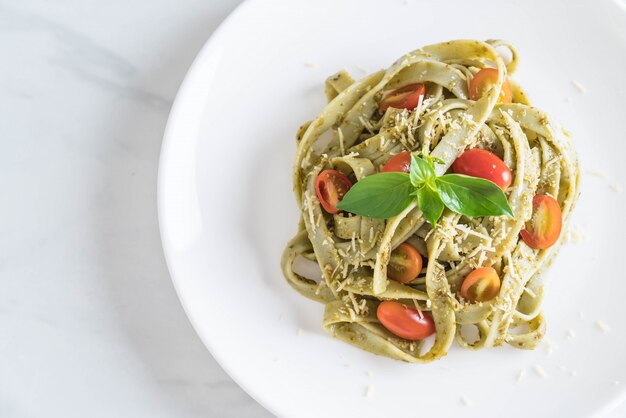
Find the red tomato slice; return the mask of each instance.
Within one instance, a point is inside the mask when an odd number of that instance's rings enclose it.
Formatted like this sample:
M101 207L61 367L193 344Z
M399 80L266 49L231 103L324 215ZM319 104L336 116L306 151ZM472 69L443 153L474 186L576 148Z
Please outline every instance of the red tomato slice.
M412 110L417 107L419 100L419 96L425 96L426 91L424 85L420 83L413 83L415 84L410 84L395 90L391 92L384 98L379 107L382 112L384 112L390 107Z
M329 213L334 214L340 212L336 207L348 191L352 186L351 181L342 173L336 170L324 170L317 176L315 185L317 198L324 209Z
M512 181L512 175L510 170L500 158L494 154L485 150L474 148L463 152L454 162L452 166L454 173L477 177L489 180L495 183L503 190L509 187Z
M534 249L546 249L555 244L559 238L562 228L562 215L560 207L557 201L549 195L535 195L533 199L533 213L532 217L526 224L526 229L522 230L520 234L524 242L530 247Z
M471 100L477 100L479 99L490 90L491 86L495 84L498 76L498 70L494 68L483 68L475 74L470 82L469 89L469 95ZM503 103L512 103L512 89L507 77L502 85L498 102Z
M408 340L418 340L423 339L433 334L436 329L432 318L426 314L422 314L414 309L395 301L382 301L377 308L377 317L383 326L395 335Z
M407 151L404 151L397 154L390 158L382 168L381 172L401 172L410 173L411 153Z
M474 270L466 276L461 286L460 293L463 298L471 302L481 302L490 300L494 298L498 295L500 288L500 279L495 269L491 267L483 267Z
M423 262L422 257L418 250L406 242L399 245L396 249L392 251L387 269L387 273L388 277L401 283L406 283L415 279L421 271Z

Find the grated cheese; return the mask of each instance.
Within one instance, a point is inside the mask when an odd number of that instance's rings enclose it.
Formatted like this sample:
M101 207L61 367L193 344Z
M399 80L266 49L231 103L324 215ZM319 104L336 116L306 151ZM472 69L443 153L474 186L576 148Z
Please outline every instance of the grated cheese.
M305 66L312 69L318 68L318 64L314 62L307 62L306 61Z
M357 315L360 313L360 306L355 297L353 292L348 292L348 295L353 306L354 310Z
M461 398L461 400L465 406L469 407L474 405L473 401L471 399L464 395L462 395Z
M585 239L585 235L581 227L575 224L572 224L568 231L568 241L570 241L574 243L580 243L584 241Z
M581 93L585 93L586 92L586 88L579 82L575 80L572 79L571 82L574 87Z
M357 65L355 65L356 69L364 73L369 73L368 69L364 67Z
M558 345L556 345L553 341L549 340L545 340L546 350L547 350L547 354L551 354L555 351L558 350Z
M524 290L527 294L533 298L536 298L537 296L532 290L526 287L524 287Z
M597 320L596 323L599 329L606 333L610 332L610 328L608 324L605 322L601 320Z
M373 387L371 384L366 387L364 394L365 397L371 397L373 392Z
M345 155L344 140L344 138L343 133L341 128L337 128L337 130L339 141L340 151L342 155Z
M308 190L305 193L305 197L307 209L309 216L310 224L313 225L315 224L315 220L312 205L313 207L312 199L311 195Z
M415 307L418 312L419 316L419 318L421 321L424 317L419 305L416 299L412 299L413 302Z
M521 369L519 373L517 379L518 382L521 382L524 378L526 375L526 371L525 369Z
M587 173L594 176L602 178L606 178L608 177L608 173L604 170L587 170Z
M623 188L621 184L617 182L613 182L609 184L609 187L614 191L618 193L621 193L623 190Z
M326 284L324 280L324 278L322 275L321 280L318 284L316 288L315 292L316 296L317 294L318 296L321 291L321 290Z
M539 365L535 365L534 368L534 370L538 376L545 379L547 376L547 374L545 370Z

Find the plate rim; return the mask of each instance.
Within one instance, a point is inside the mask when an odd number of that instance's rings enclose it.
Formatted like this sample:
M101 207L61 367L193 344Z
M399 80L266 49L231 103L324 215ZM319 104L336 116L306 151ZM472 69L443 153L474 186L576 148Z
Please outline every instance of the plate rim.
M256 2L252 0L242 0L219 24L198 51L181 82L171 106L166 122L159 154L157 177L157 214L159 233L165 261L172 284L184 312L195 333L214 359L225 373L249 396L270 413L279 417L283 416L278 403L272 404L269 399L262 396L252 387L246 383L224 364L226 363L211 340L200 332L198 322L190 312L181 288L181 280L174 270L174 256L169 241L169 233L164 209L166 198L166 174L169 170L169 158L170 150L175 142L174 134L179 124L180 116L188 105L188 97L192 96L194 83L199 77L200 64L210 57L225 31L231 26L244 9L248 8ZM626 404L626 391L622 391L619 395L597 409L594 415L603 416L615 411L619 407ZM626 0L602 0L607 4L615 6L623 13L622 17L626 19Z
M248 385L242 381L227 368L211 341L203 336L196 321L189 311L180 286L180 281L174 271L173 250L170 248L167 223L164 209L166 197L165 187L166 179L166 174L169 170L168 158L174 142L173 133L176 129L180 115L186 106L188 96L192 94L192 88L198 76L200 64L209 55L221 36L241 12L251 4L253 0L243 0L224 18L198 51L182 80L171 106L165 127L158 160L157 183L157 216L160 240L167 269L174 289L181 306L196 335L224 372L249 396L265 409L275 416L281 416L278 410L266 402Z

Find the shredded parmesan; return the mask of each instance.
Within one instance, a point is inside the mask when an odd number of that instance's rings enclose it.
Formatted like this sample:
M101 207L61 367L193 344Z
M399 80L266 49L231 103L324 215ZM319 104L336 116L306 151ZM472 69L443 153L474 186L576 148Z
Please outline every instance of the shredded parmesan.
M543 367L539 365L535 365L534 368L535 373L542 378L546 378L547 376L547 374Z
M524 378L526 375L526 371L525 369L521 369L519 373L517 379L518 382L521 382Z
M555 351L558 350L558 345L556 345L553 341L549 340L545 340L546 350L547 350L547 354L551 354Z
M527 287L524 287L524 291L530 296L533 298L536 298L537 296L532 290Z
M582 228L578 225L574 224L572 224L568 231L568 241L570 241L574 243L580 243L584 241L585 239L585 235Z
M614 191L618 193L621 193L623 190L623 188L621 184L617 182L613 182L609 184L609 187Z
M461 400L465 406L469 407L474 405L473 401L471 399L464 395L462 395L461 398Z
M416 299L413 299L413 302L417 311L418 311L419 317L419 318L421 321L424 317L419 305Z
M610 332L610 328L608 324L605 322L601 320L597 320L596 323L599 329L606 333Z
M342 155L345 155L344 140L344 138L343 133L341 128L337 128L338 137L339 141L340 151Z
M367 68L357 65L355 65L356 69L362 72L367 74L368 72L369 74L369 70Z
M308 211L310 224L313 225L315 224L315 220L313 210L313 206L311 194L307 191L305 193L305 197L307 209Z
M608 177L608 173L604 170L587 170L587 173L594 176L602 178L606 178Z
M373 387L371 384L366 387L364 394L365 397L371 397L373 392Z
M580 83L577 81L572 79L571 82L574 87L581 93L585 93L586 92L586 88Z

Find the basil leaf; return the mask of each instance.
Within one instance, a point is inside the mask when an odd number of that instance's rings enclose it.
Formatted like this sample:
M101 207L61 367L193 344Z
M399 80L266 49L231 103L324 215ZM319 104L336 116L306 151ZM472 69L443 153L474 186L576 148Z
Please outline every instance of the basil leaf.
M502 190L494 183L488 180L464 175L454 174L450 174L439 177L435 181L441 197L445 205L450 209L457 213L471 217L507 215L513 217L512 211Z
M370 175L362 179L352 186L337 206L337 208L359 215L381 219L388 219L398 214L410 204L413 198L410 194L414 189L411 184L409 175L405 173L393 172Z
M417 198L419 207L427 221L434 227L440 218L443 212L444 204L438 192L427 185L417 190Z
M435 178L435 173L434 169L433 164L421 158L416 156L415 154L411 154L410 177L411 183L416 187L418 187L429 180Z

